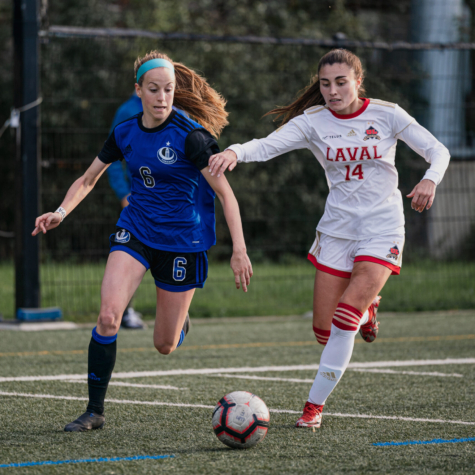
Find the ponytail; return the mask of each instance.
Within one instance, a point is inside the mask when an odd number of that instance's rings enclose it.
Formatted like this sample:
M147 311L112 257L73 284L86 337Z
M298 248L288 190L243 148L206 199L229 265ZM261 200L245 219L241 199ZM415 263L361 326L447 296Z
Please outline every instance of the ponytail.
M318 105L325 105L325 101L321 93L320 89L319 72L323 66L338 63L342 63L346 64L353 70L355 77L364 79L364 73L360 59L356 55L349 51L344 49L334 49L324 55L320 60L318 65L317 74L311 80L310 84L300 92L296 100L289 105L276 108L266 113L265 116L270 115L276 115L274 121L280 120L280 125L284 125L294 118L302 114L308 108ZM359 97L365 97L366 92L362 82L357 93Z
M266 113L264 116L276 114L274 121L278 121L280 118L280 125L282 126L297 116L303 114L304 110L316 105L324 105L325 103L324 99L320 91L320 83L318 79L318 73L312 79L309 85L300 92L298 97L294 102L289 105L276 108Z
M152 51L143 57L136 60L134 66L134 73L136 79L137 72L141 65L150 60L158 58L165 59L169 61L173 64L175 71L176 84L174 96L174 105L188 114L218 139L224 127L228 124L227 118L228 114L225 110L226 101L221 94L220 94L209 85L205 79L181 63L175 63L168 56L157 51ZM143 81L143 75L139 80L138 84L142 87Z

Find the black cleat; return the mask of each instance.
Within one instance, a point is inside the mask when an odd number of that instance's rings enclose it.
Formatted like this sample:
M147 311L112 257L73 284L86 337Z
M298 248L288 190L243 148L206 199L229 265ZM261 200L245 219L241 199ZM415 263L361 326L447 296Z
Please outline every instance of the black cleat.
M90 430L99 429L103 428L105 424L105 419L104 415L100 415L92 411L88 411L81 415L79 418L65 426L64 431L69 432L81 432Z

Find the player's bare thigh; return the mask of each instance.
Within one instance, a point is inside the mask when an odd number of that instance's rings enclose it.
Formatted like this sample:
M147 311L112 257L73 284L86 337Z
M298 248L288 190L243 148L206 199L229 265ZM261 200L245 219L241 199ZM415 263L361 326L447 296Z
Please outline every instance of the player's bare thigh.
M180 338L180 333L183 327L195 290L194 288L184 292L171 292L157 287L157 305L154 332L154 345L159 352L163 354L168 354L175 350Z
M110 253L107 262L101 289L101 306L97 324L97 332L103 336L114 336L118 331L123 313L128 303L141 282L147 269L138 261L126 252L120 251L115 251Z
M317 269L315 277L313 304L313 326L319 329L328 331L331 330L332 319L339 301L350 283L350 279L332 275Z
M384 286L391 274L391 270L384 266L375 263L363 261L355 263L350 279L334 276L318 270L316 272L314 294L314 310L313 325L317 328L324 330L330 330L334 313L339 302L343 302L356 308L363 313L365 312Z
M372 302L378 295L390 276L392 271L388 268L382 265L376 263L364 261L355 262L352 272L351 278L348 286L344 292L340 301L354 307L363 313L367 310Z

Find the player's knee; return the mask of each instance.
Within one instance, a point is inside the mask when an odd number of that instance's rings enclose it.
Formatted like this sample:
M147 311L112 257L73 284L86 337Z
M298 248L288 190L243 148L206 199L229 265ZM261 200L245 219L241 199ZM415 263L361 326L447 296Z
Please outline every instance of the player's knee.
M175 348L173 345L163 344L158 344L160 345L155 345L155 347L161 355L168 355L172 353Z
M115 334L118 332L119 328L120 319L117 313L113 309L107 308L102 308L98 320L98 327L100 327L102 331L113 334Z
M158 341L154 341L154 345L158 352L163 355L168 355L173 352L176 348L176 344L173 342L166 341L162 340L156 340Z
M313 330L318 343L324 346L326 345L330 336L331 331L329 330L324 330L313 326Z

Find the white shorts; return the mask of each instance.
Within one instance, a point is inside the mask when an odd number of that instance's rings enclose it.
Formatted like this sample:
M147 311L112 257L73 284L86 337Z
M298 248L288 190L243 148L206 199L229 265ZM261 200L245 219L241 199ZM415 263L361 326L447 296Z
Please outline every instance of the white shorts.
M372 238L359 241L343 239L327 235L317 231L316 238L308 254L308 258L314 265L319 270L339 277L350 278L353 268L355 262L365 261L372 262L385 266L392 270L392 275L399 275L402 262L402 256L405 239L404 234L398 234L382 236L376 236Z

